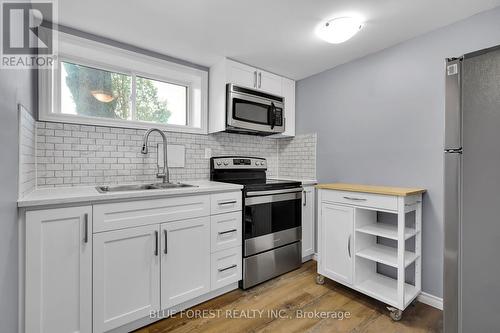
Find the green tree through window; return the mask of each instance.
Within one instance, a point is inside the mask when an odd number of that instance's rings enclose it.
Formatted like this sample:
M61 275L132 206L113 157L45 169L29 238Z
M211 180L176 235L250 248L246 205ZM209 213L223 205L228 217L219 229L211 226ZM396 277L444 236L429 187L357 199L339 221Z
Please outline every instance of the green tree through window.
M132 119L130 107L131 98L132 76L121 74L75 64L62 62L66 73L65 83L71 93L71 97L75 105L75 111L79 115L118 119L130 119L167 124L171 114L167 106L167 99L161 100L158 95L158 90L155 86L152 80L136 77L136 96L135 103L136 116ZM96 97L99 93L102 98L100 100Z

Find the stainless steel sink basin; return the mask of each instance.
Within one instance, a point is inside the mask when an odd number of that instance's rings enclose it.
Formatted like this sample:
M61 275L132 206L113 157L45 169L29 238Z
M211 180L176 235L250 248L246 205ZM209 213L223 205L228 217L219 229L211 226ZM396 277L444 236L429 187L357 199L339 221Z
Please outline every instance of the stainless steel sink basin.
M126 191L140 191L147 190L170 189L178 188L193 187L197 187L196 185L192 185L181 183L154 183L150 184L139 184L127 185L105 186L97 186L96 188L99 193L121 192Z

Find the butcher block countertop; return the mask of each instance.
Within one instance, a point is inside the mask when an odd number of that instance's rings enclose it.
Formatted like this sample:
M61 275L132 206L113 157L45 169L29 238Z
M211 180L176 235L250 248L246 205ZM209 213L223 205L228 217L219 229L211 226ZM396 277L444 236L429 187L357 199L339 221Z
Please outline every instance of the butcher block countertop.
M408 188L398 187L380 186L357 184L335 183L329 184L320 184L316 185L316 188L321 189L337 190L355 192L371 193L378 194L400 196L406 196L419 194L424 193L427 189L417 188Z

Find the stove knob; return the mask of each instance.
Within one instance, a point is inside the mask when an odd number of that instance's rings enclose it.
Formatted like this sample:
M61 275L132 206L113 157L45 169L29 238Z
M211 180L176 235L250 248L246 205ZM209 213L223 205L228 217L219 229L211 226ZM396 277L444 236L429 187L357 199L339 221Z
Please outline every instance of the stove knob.
M224 165L227 166L229 163L226 161L224 161Z
M255 161L255 165L258 166L259 164L259 162L257 161Z
M264 162L260 162L260 165L263 166L264 164Z
M217 166L221 166L222 163L219 161L215 164L217 164Z

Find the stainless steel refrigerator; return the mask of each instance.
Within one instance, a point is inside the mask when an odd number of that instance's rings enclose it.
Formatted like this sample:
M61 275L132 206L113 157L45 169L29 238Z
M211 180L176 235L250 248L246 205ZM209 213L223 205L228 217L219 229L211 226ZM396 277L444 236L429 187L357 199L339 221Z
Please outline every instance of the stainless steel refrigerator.
M444 329L446 333L493 332L500 332L500 46L464 55L459 58L447 60L446 67L445 155L444 274Z

